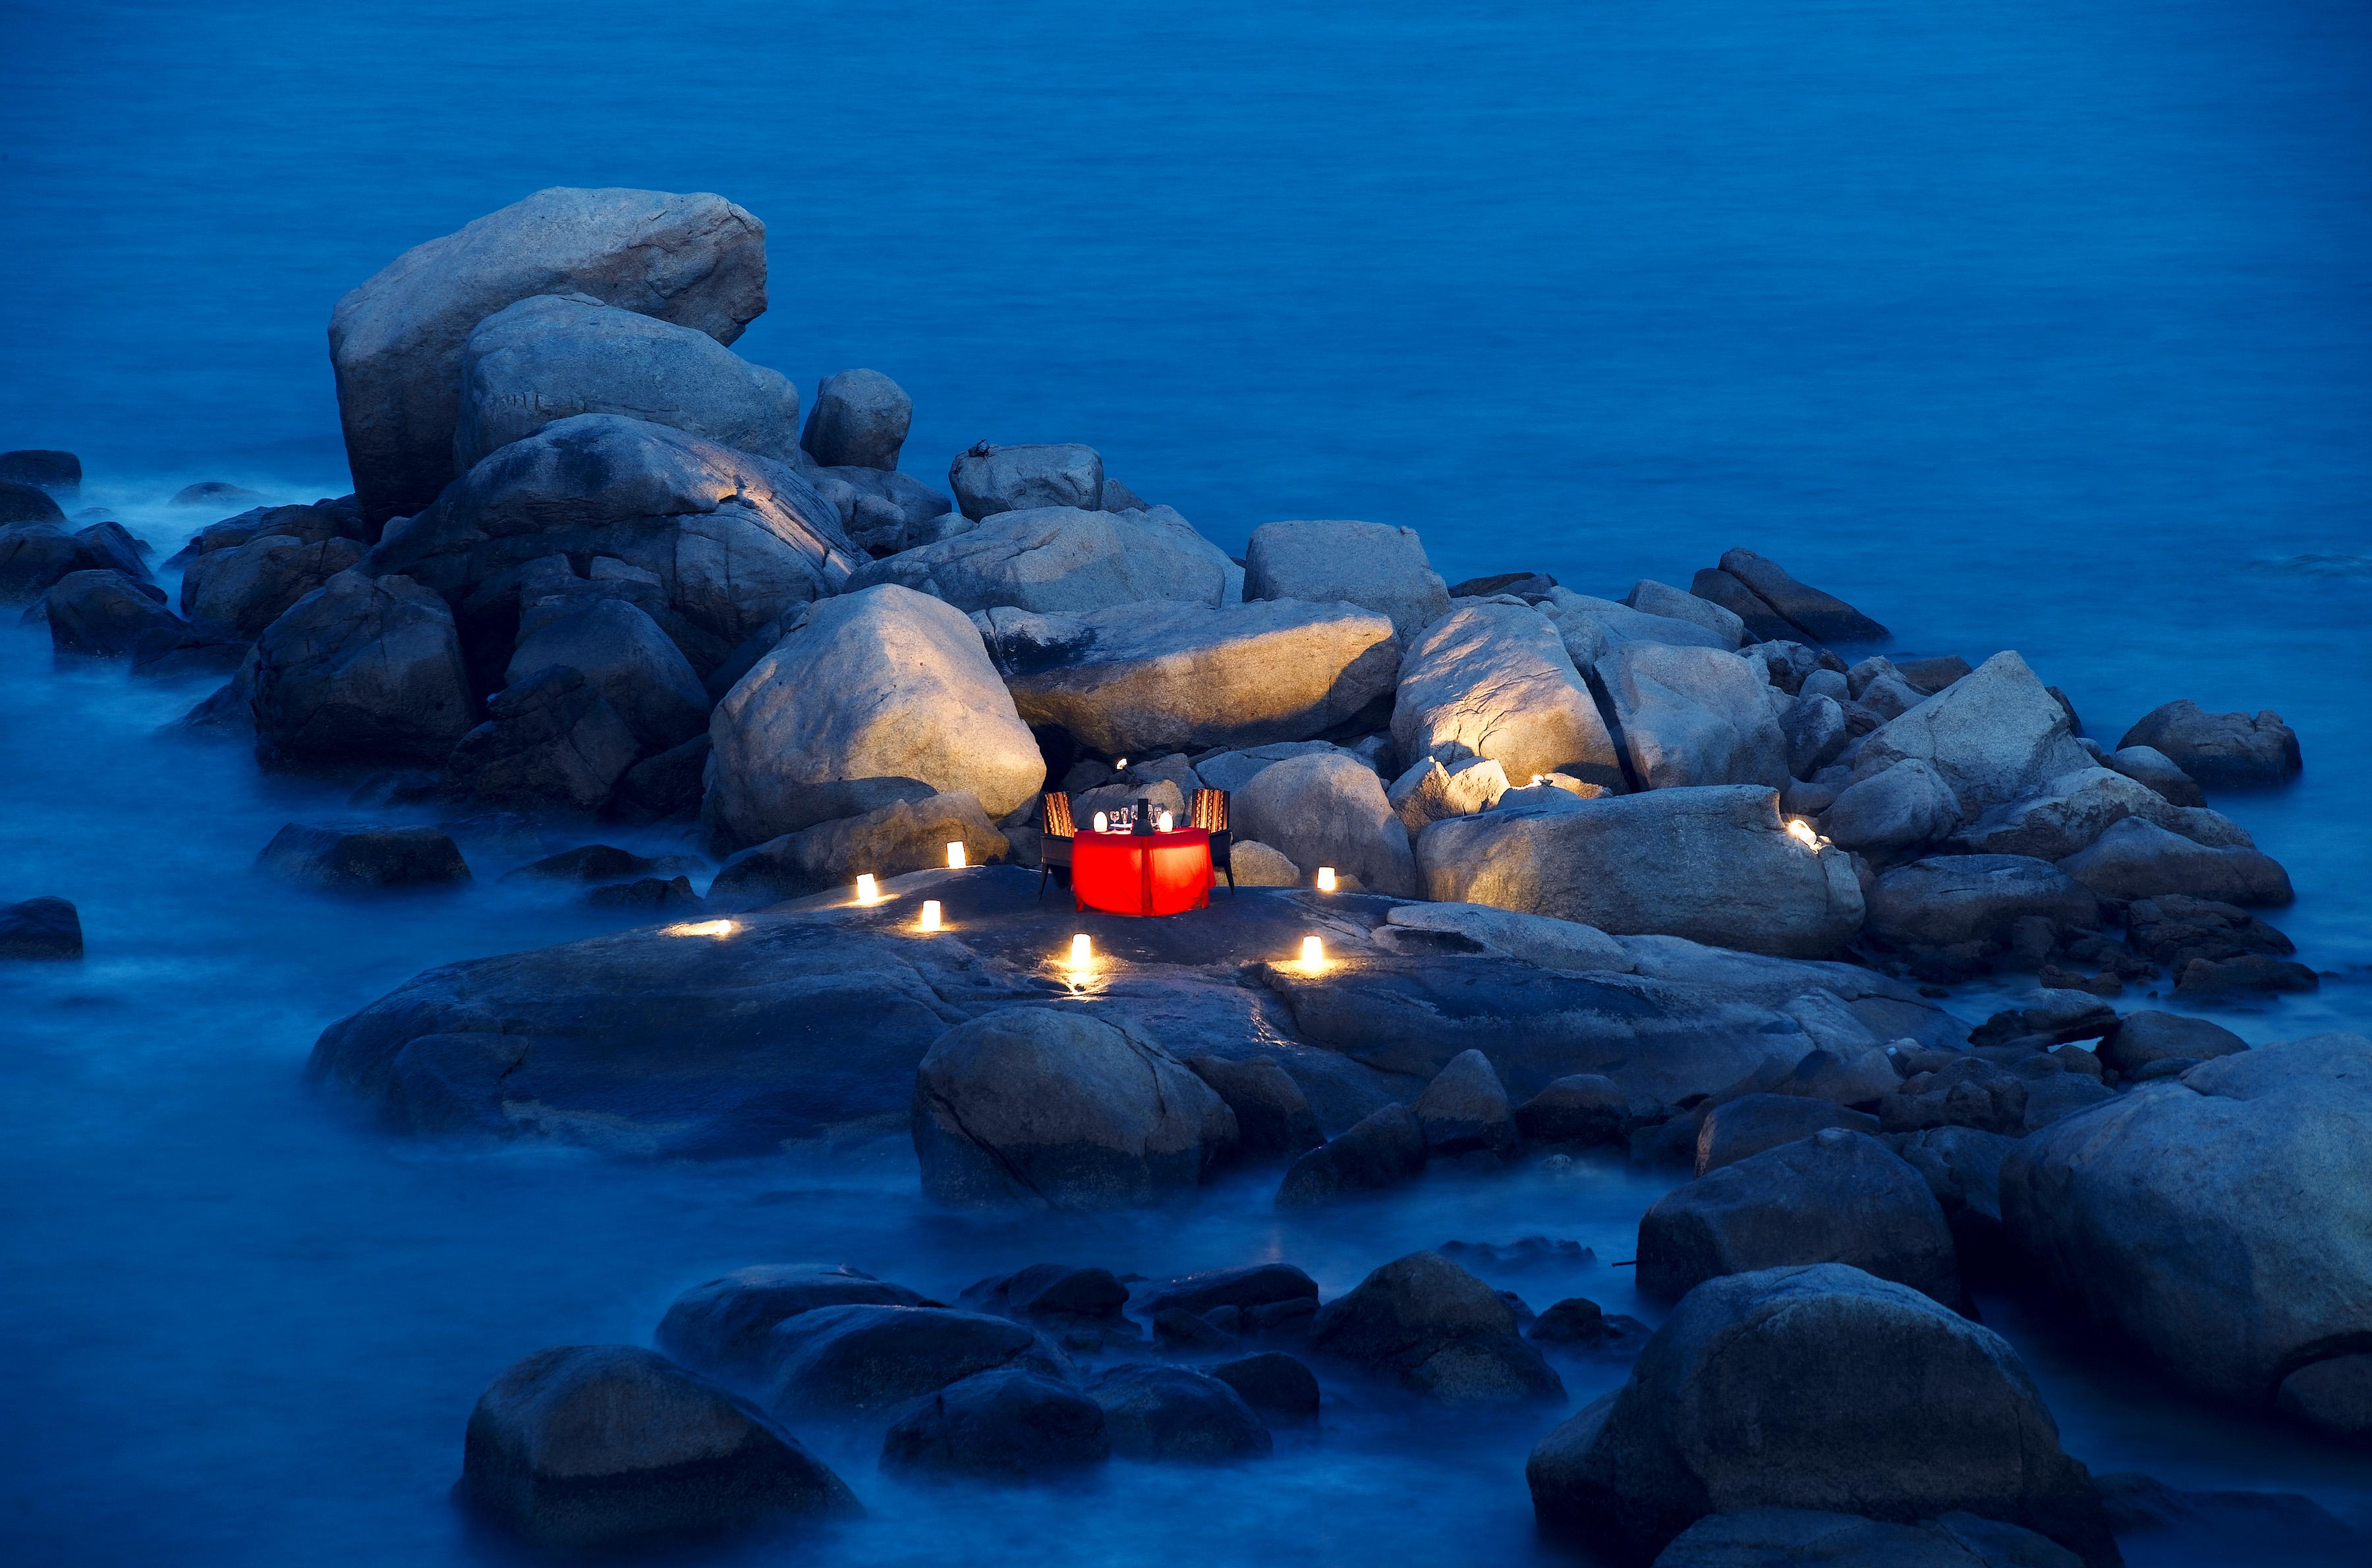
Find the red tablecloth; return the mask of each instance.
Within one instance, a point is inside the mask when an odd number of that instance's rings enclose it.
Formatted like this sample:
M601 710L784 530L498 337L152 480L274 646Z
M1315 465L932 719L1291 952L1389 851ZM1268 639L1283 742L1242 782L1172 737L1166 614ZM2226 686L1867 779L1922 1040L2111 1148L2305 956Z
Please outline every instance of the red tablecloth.
M1213 878L1209 833L1200 829L1147 834L1081 831L1075 836L1071 871L1076 907L1131 915L1166 915L1207 906Z

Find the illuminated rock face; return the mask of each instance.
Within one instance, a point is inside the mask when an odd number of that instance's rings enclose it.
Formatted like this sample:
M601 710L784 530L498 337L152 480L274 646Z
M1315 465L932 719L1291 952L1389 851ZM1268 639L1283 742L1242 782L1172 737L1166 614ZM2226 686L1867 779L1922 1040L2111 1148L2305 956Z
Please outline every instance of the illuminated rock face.
M1309 739L1343 722L1391 691L1400 649L1389 618L1347 605L1277 600L1223 606L1170 602L1136 603L1079 615L1032 614L1001 608L974 617L1026 722L1061 726L1089 749L1110 755Z
M1450 610L1447 587L1431 566L1415 529L1351 519L1308 519L1265 523L1252 532L1246 552L1244 597L1249 599L1295 598L1313 602L1350 602L1389 616L1403 641L1411 639Z
M1587 801L1564 796L1432 823L1418 835L1416 851L1426 898L1469 902L1579 922L1616 935L1669 935L1727 947L1792 957L1817 957L1841 949L1860 928L1865 906L1848 854L1808 847L1785 830L1773 790L1750 785L1669 789Z
M1299 867L1332 866L1357 878L1362 889L1396 897L1415 897L1417 875L1406 829L1389 804L1378 775L1344 753L1323 752L1286 759L1264 770L1235 798L1233 819L1244 835L1276 849Z
M606 304L588 294L541 294L506 307L479 322L465 340L459 368L460 391L452 454L453 472L463 473L492 451L581 412L618 414L667 425L735 449L788 463L797 457L800 400L796 388L780 373L743 360L704 331Z
M1867 778L1902 760L1929 761L1951 788L1966 819L2016 799L2065 773L2092 766L2092 759L2076 741L2067 714L2016 652L1995 654L1975 671L1868 735L1853 764L1856 778Z
M1561 772L1616 791L1624 785L1615 745L1555 626L1529 609L1506 603L1469 605L1430 627L1409 645L1401 664L1390 730L1400 756L1409 761L1430 755L1448 761L1476 754L1497 761L1512 784L1526 784L1536 774Z
M899 552L864 567L852 582L856 588L890 582L936 596L967 611L1002 607L1049 613L1086 613L1153 600L1179 600L1216 607L1225 597L1231 563L1171 508L1118 513L1043 505L1017 510L1001 510L954 536Z
M941 601L891 585L821 601L733 687L712 714L713 761L704 811L713 831L727 843L750 844L905 799L943 793L969 792L991 818L1001 818L1027 801L1044 781L1044 760L966 616Z
M2372 1136L2372 1039L2335 1033L2227 1053L2044 1129L2014 1146L2002 1166L2004 1226L2022 1255L2099 1318L2141 1343L2192 1385L2258 1408L2268 1404L2337 1431L2372 1432L2372 1384L2362 1338L2372 1296L2372 1188L2355 1176ZM2357 1390L2351 1400L2334 1397L2349 1382Z
M1645 788L1751 784L1781 788L1789 781L1788 747L1770 702L1770 688L1752 665L1729 651L1637 641L1620 645L1598 663L1635 772Z
M338 301L330 324L330 347L349 461L365 519L373 528L427 505L454 475L454 440L459 408L463 345L473 329L494 313L533 296L575 293L694 330L728 344L766 308L764 227L753 215L719 196L616 189L552 188L410 250Z

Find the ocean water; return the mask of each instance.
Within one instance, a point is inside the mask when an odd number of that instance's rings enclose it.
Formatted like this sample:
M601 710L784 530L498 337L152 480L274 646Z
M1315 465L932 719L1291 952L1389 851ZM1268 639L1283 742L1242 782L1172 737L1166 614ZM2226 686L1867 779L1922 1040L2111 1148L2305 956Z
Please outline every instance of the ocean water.
M2157 702L2280 710L2301 734L2308 771L2292 789L2217 800L2292 868L2300 900L2275 917L2329 979L2320 994L2225 1018L2255 1040L2372 1022L2372 740L2363 715L2372 588L2372 15L2344 0L1607 1L1565 6L924 5L180 6L4 0L0 134L0 444L77 450L101 505L168 552L211 516L162 505L184 482L226 478L289 500L345 491L322 333L335 296L408 246L550 183L718 190L768 222L773 307L737 346L798 381L858 364L892 373L917 401L906 466L927 480L971 441L1077 440L1231 550L1269 517L1353 515L1418 527L1445 575L1541 568L1590 593L1688 574L1746 543L1878 615L1910 652L2021 650L2107 742ZM1220 1188L1184 1216L994 1226L924 1209L896 1144L737 1166L650 1167L552 1150L398 1144L297 1080L317 1031L429 964L587 935L604 919L494 877L535 845L471 843L481 880L459 896L342 904L261 882L251 857L283 820L366 811L333 785L260 777L243 752L159 739L154 729L203 693L53 656L0 618L0 899L60 892L83 908L88 960L0 971L0 1340L17 1353L0 1415L0 1531L29 1563L513 1562L448 1503L468 1406L494 1372L543 1344L644 1337L676 1290L766 1259L844 1260L938 1294L1042 1256L1153 1272L1284 1255L1337 1289L1411 1247L1545 1232L1593 1245L1597 1268L1500 1279L1538 1306L1574 1291L1646 1317L1614 1268L1657 1180L1595 1167L1566 1181L1430 1182L1403 1204L1319 1223L1278 1219L1259 1190ZM1408 1562L1536 1558L1520 1462L1546 1419L1426 1427L1354 1401L1262 1467L1206 1473L1124 1466L1076 1493L1000 1494L890 1486L864 1445L813 1433L873 1510L828 1544L849 1562ZM2187 1400L2029 1302L1990 1301L2086 1461L2191 1486L2295 1490L2361 1516L2372 1502L2365 1460ZM2157 1536L2127 1543L2134 1562L2224 1562L2214 1542ZM762 1540L693 1560L772 1562L811 1548ZM1621 1368L1568 1362L1576 1403ZM2305 1546L2264 1534L2255 1561L2305 1561Z

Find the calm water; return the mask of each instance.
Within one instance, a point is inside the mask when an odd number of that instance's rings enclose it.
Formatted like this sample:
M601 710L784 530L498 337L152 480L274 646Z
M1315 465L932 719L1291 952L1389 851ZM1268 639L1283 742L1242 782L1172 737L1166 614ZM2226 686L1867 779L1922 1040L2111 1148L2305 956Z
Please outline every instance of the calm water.
M929 479L971 441L1081 440L1231 549L1269 517L1358 515L1419 526L1447 575L1539 566L1589 592L1686 576L1730 543L1753 543L1891 622L1912 651L2021 649L2109 740L2158 701L2280 709L2302 734L2309 772L2295 790L2224 803L2292 867L2302 899L2281 921L2333 980L2318 997L2231 1021L2254 1040L2372 1021L2372 740L2362 716L2372 579L2262 563L2372 552L2371 17L2343 0L1937 0L1918 6L1702 0L1527 7L1207 6L1165 17L1090 6L190 6L1 0L0 444L76 449L103 504L165 549L204 520L157 504L189 480L227 478L292 499L345 490L321 332L333 299L404 247L553 182L720 190L769 222L774 305L739 347L798 380L859 363L896 375L919 405L908 467ZM249 863L279 823L344 800L150 732L196 696L52 661L43 636L0 620L0 897L66 894L91 932L85 965L0 972L0 1339L17 1351L0 1417L0 1526L25 1562L502 1561L446 1504L470 1401L516 1355L553 1342L644 1337L673 1292L720 1269L767 1258L845 1260L938 1293L1040 1256L1156 1271L1283 1254L1337 1288L1411 1246L1549 1231L1621 1259L1653 1183L1602 1170L1565 1183L1435 1184L1387 1213L1319 1225L1277 1221L1258 1191L1216 1191L1187 1221L1006 1229L926 1212L902 1150L689 1169L393 1144L300 1088L296 1073L319 1028L431 963L587 934L593 916L492 879L533 845L471 844L482 881L460 897L343 906L259 883ZM865 1450L831 1454L876 1511L831 1549L862 1563L941 1560L951 1535L978 1561L1430 1562L1533 1554L1519 1463L1541 1422L1405 1436L1355 1409L1261 1469L1212 1475L1122 1467L1077 1496L914 1495L880 1483ZM2080 1457L2192 1485L2290 1488L2364 1509L2364 1463L2166 1395L2044 1317L2006 1303L1988 1309L2026 1352ZM1504 1279L1539 1305L1575 1289L1626 1307L1618 1271ZM2136 1561L2216 1561L2196 1544L2134 1542ZM1577 1397L1616 1374L1570 1365Z

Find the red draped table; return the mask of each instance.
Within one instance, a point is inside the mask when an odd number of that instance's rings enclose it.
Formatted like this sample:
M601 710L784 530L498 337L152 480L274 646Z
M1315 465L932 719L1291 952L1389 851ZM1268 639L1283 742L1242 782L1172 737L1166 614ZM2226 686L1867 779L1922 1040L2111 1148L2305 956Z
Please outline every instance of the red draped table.
M1080 831L1075 836L1071 874L1076 907L1129 915L1169 915L1207 906L1213 877L1209 832L1196 828L1152 833Z

